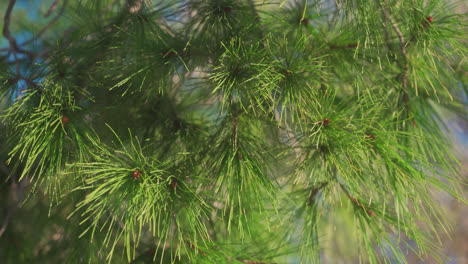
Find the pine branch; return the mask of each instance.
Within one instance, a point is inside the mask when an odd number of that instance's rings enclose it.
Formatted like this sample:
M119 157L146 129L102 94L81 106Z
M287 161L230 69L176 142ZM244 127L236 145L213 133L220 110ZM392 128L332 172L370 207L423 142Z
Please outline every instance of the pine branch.
M56 16L50 20L48 24L43 27L38 33L34 35L35 36L19 45L23 46L26 46L30 44L38 39L54 24L62 17L67 5L68 1L69 0L63 0L63 3L61 8ZM52 8L57 5L59 0L55 0L51 7L46 15L46 17L52 12L53 12Z
M310 195L308 201L308 205L310 206L314 204L315 202L315 198L319 191L325 187L329 184L328 182L324 182L317 185L315 185L310 193Z
M352 196L344 185L340 183L340 186L343 191L344 191L348 198L352 201L354 205L363 210L368 214L371 216L375 216L376 215L375 212L368 208L362 204L355 198Z
M401 54L403 58L403 64L402 68L403 74L402 72L401 78L403 94L403 99L406 103L409 100L408 95L408 77L409 71L407 53L406 48L407 44L405 40L404 36L398 25L394 20L392 16L387 8L388 4L388 0L383 0L384 4L384 5L381 4L382 9L384 13L385 17L388 21L397 35L400 43L400 48Z
M257 24L255 25L261 29L259 32L260 38L260 39L264 39L264 28L261 22L259 14L256 8L254 0L248 0L250 9L252 10L254 18L254 23Z
M458 92L462 70L456 77L445 64L463 69L466 55L461 32L450 29L459 18L438 14L448 11L425 1L391 2L337 1L333 4L308 1L259 2L252 0L164 0L160 1L130 0L83 1L76 5L66 1L53 0L47 8L45 26L19 46L11 32L15 1L9 1L5 14L3 32L9 46L3 49L0 82L1 93L16 96L16 101L1 100L6 109L2 116L9 143L7 171L33 183L33 192L49 192L60 207L51 206L50 213L70 218L59 225L73 232L56 240L45 234L41 241L58 241L49 251L68 255L69 249L61 250L60 246L82 241L86 244L69 257L38 253L30 259L44 257L43 262L143 262L151 257L159 262L228 263L265 264L270 261L280 263L292 258L315 263L329 253L324 241L331 237L339 240L342 233L356 234L350 240L362 261L405 261L404 241L395 235L399 231L417 244L410 247L419 255L438 255L438 248L426 230L434 233L438 224L447 229L445 216L432 195L432 189L460 198L458 168L442 129L435 125L446 121L439 108L460 114L466 105L449 93ZM14 203L8 205L0 233L20 237L17 226L27 227L29 219L16 219ZM52 28L65 31L58 41L61 45L27 51L25 46L45 37ZM66 30L57 22L66 13L75 24ZM420 97L417 90L430 90L440 101ZM410 110L419 127L404 127ZM352 210L338 206L337 196L348 200ZM422 12L429 12L438 20L431 26L432 17L417 21ZM44 229L62 218L45 219ZM335 226L341 227L340 232L329 231ZM25 84L31 88L17 93Z
M7 209L7 213L0 228L0 238L4 234L10 222L16 211L20 206L23 199L23 194L25 186L25 182L24 181L20 182L18 182L16 178L13 174L9 181L11 181L8 193L10 195L11 195L13 201L13 205L9 206Z
M60 0L54 0L53 2L44 16L46 18L47 18L54 12L57 7Z
M277 263L273 263L269 262L270 263L264 262L260 262L251 260L247 260L239 259L237 260L241 262L241 263L250 264L275 264Z
M342 49L355 48L359 47L359 44L357 43L353 43L351 44L329 44L329 48L334 49Z
M20 74L20 64L18 58L17 53L19 49L15 39L11 34L10 30L10 26L11 14L13 9L16 2L16 0L10 0L4 15L3 36L8 39L9 44L9 48L13 53L16 66L16 71L19 76Z

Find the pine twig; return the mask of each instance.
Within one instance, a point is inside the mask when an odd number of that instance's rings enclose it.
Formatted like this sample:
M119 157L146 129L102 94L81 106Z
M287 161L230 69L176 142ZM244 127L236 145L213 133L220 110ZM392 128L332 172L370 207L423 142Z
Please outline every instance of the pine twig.
M3 30L2 32L4 37L8 40L9 43L9 47L13 54L15 61L17 73L20 74L20 64L17 56L18 46L15 38L11 35L10 28L11 14L13 9L16 2L16 0L10 0L10 1L5 12L4 19L4 23Z
M308 201L308 205L312 205L314 203L315 197L319 191L328 185L328 182L322 182L322 183L315 187L312 191L310 196L309 197Z
M401 74L402 90L403 93L402 98L403 102L405 103L406 109L409 113L411 106L409 102L408 87L408 80L409 70L407 54L406 48L407 44L405 40L404 36L398 25L394 20L387 8L381 5L383 11L386 18L390 23L393 29L397 35L399 40L400 45L400 49L402 56L403 60L402 67L403 73ZM388 4L388 0L383 0L386 6ZM414 127L415 123L414 117L412 120Z
M47 12L44 16L46 18L48 18L52 13L53 12L54 12L57 7L60 0L54 0L54 1L49 8Z
M249 260L245 260L239 259L237 260L243 263L250 264L276 264L274 263L270 263L260 262Z
M7 226L8 228L9 221L14 212L13 208L9 208L6 216L2 225L0 229L0 237L2 237L2 236L6 230Z
M428 16L421 22L420 27L419 25L421 31L424 30L425 30L429 27L433 20L433 18L432 16ZM410 46L416 39L416 35L413 35L409 41L407 42L406 46ZM445 59L444 57L441 58Z
M329 47L331 49L342 49L355 48L359 47L359 44L357 43L353 43L349 44L345 44L341 45L335 44L330 44Z
M365 210L370 216L374 216L376 215L375 212L368 208L362 204L355 198L351 195L347 189L340 183L340 186L341 188L347 196L355 205L363 210Z
M21 79L25 81L29 85L33 87L37 87L37 85L29 78L22 75L21 70L20 60L17 55L17 53L22 53L31 57L33 55L30 51L23 50L19 47L16 40L12 35L10 29L11 18L11 14L15 5L16 0L10 0L4 16L3 36L8 40L9 44L8 51L13 53L14 61L16 67L16 71L17 77L11 80L15 82Z
M408 84L408 77L409 71L407 55L406 46L406 42L403 34L398 25L394 20L389 11L385 6L381 5L383 11L386 19L390 22L390 24L397 35L400 43L400 49L403 59L403 74L401 75L402 87L404 95L403 97L406 102L408 99L407 88ZM386 5L388 4L388 0L383 0L384 4Z
M261 30L260 29L259 36L262 38L260 39L264 39L264 30L265 32L263 25L261 23L259 14L255 6L254 0L250 0L249 3L249 5L252 11L254 16L255 22ZM264 45L266 44L262 42L263 46Z
M258 13L255 7L255 5L254 0L250 0L249 3L251 9L254 15L255 21L258 25L261 25L260 20L259 14Z
M21 46L24 46L29 44L41 37L57 20L62 16L64 12L67 5L68 0L64 0L64 1L61 8L56 16L34 36L30 39L22 43Z
M20 206L21 201L23 196L23 190L25 181L19 182L17 182L16 177L12 176L11 181L10 192L9 192L13 197L14 204L10 207L8 209L7 214L0 229L0 237L3 237L2 236L6 230L9 224L11 219L16 211Z

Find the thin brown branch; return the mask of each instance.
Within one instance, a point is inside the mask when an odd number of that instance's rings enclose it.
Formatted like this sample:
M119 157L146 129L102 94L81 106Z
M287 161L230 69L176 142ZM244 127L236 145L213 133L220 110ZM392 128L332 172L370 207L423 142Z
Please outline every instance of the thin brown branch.
M254 16L254 20L256 24L257 24L260 29L259 35L262 40L264 37L264 28L262 24L261 23L259 14L255 6L254 0L250 0L249 2L250 8L252 11Z
M19 47L16 40L12 35L10 30L11 16L14 7L16 2L16 0L10 0L10 1L5 12L4 19L4 24L2 32L3 36L7 39L9 43L9 47L1 51L8 51L8 53L12 53L14 58L14 62L16 66L17 75L18 74L20 74L20 61L19 61L17 53L22 53L31 57L32 53L28 51L24 50L20 48Z
M10 28L11 14L13 9L16 2L16 0L10 0L10 1L5 12L4 18L3 35L8 41L9 42L10 50L13 54L15 61L17 73L20 74L20 64L17 56L18 46L15 38L11 35Z
M12 217L17 209L19 208L23 195L23 191L24 185L26 181L23 181L18 183L16 177L12 174L11 180L11 184L9 193L12 197L14 204L10 206L7 210L7 214L0 229L0 237L2 237L8 226Z
M406 42L403 34L398 25L394 20L388 9L383 5L381 5L382 9L384 13L385 17L388 21L397 35L400 43L400 49L403 59L403 63L402 68L403 72L401 76L402 86L403 91L404 95L403 98L407 98L408 75L409 73L407 54L406 47ZM388 0L383 0L384 4L388 6Z
M375 216L376 215L375 212L368 208L362 204L355 198L352 196L343 184L340 183L340 186L341 188L347 196L356 206L365 211L371 216Z
M314 201L315 201L315 197L319 191L328 185L328 182L322 182L322 183L317 186L316 186L313 188L308 200L308 205L313 205Z
M10 170L5 166L7 165L1 164L0 165L0 169L5 176L10 174ZM4 129L3 127L2 129Z
M189 241L188 240L184 240L187 246L191 249L201 253L204 257L205 256L208 254L205 251L200 249L195 245Z
M29 78L22 75L18 75L20 76L18 78L23 80L29 85L34 88L37 88L38 86L33 80ZM39 90L38 90L39 92L41 91Z
M359 44L357 43L353 43L349 44L341 44L343 45L335 44L330 44L329 47L331 49L342 49L355 48L359 47Z
M1 228L0 229L0 237L2 237L2 236L6 230L7 226L8 227L10 219L14 212L13 208L10 208L8 211Z
M44 16L46 18L47 18L54 12L57 7L60 0L54 0L54 1L50 7L49 8L47 12Z
M24 54L30 57L33 57L34 54L32 52L22 49L21 48L17 46L16 49L16 53L19 53ZM14 50L10 47L6 47L8 48L4 48L0 49L0 52L10 52ZM7 55L6 57L8 57Z
M11 35L10 29L9 26L10 26L11 14L14 6L16 2L16 0L10 0L5 13L4 18L3 36L5 36L9 41L11 46L16 46L16 41Z
M59 9L59 13L45 26L34 36L30 39L22 43L21 46L27 45L38 39L55 23L63 14L65 10L68 0L64 0L64 1L60 10Z
M260 26L261 25L260 21L260 17L256 9L255 5L254 0L250 0L249 3L251 9L254 15L255 22Z
M257 261L249 260L238 259L238 261L242 262L240 263L253 264L276 264L274 263L258 262Z
M398 25L394 20L390 13L386 7L382 7L383 11L386 18L390 23L392 27L397 35L399 39L400 44L400 48L403 56L406 58L407 55L405 46L406 46L405 38ZM388 0L383 0L385 4L388 4Z

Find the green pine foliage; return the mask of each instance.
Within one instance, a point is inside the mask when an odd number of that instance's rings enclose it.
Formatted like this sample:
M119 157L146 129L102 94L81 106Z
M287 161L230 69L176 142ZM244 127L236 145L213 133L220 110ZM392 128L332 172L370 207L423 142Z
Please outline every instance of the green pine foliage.
M466 203L463 197L462 169L451 147L445 116L455 115L466 119L467 71L467 15L454 13L457 6L443 0L381 1L243 0L143 0L113 1L83 0L62 2L63 33L19 47L26 50L44 50L42 58L31 55L30 60L0 60L1 160L1 204L6 213L1 212L5 228L0 233L0 260L10 263L314 263L337 261L337 252L363 263L405 263L409 251L424 260L430 257L440 262L445 260L441 248L440 229L448 233L451 228L437 197L442 193ZM21 53L10 41L9 53Z

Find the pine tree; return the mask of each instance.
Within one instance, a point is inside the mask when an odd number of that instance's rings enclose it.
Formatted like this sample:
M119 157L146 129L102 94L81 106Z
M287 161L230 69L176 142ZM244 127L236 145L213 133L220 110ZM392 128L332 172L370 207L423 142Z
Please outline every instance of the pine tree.
M7 263L304 263L334 262L333 255L345 254L359 262L405 263L408 250L423 259L431 257L440 262L444 261L437 229L451 229L436 195L449 195L464 203L460 165L447 137L446 115L457 115L466 119L467 69L467 16L455 13L456 6L444 0L379 1L245 0L116 0L50 1L51 7L42 11L51 22L34 31L33 38L21 43L13 32L16 0L4 4L3 36L7 46L0 50L1 176L0 259Z

